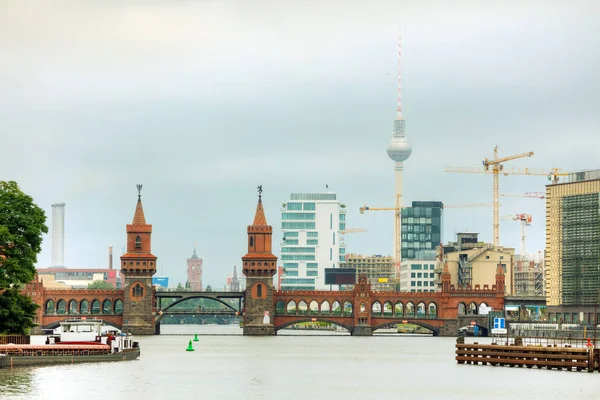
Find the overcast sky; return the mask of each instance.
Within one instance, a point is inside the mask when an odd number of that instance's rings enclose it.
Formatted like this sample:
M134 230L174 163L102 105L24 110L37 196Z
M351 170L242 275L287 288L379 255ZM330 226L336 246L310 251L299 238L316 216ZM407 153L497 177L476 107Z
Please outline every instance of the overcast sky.
M534 150L535 157L509 162L506 167L556 167L571 170L599 168L600 128L600 7L598 1L189 1L66 1L40 2L4 0L0 5L0 180L15 180L46 212L51 226L51 203L66 202L65 261L68 267L106 268L108 245L113 244L117 258L126 242L125 225L131 222L137 197L135 185L142 182L146 220L153 225L153 252L158 258L158 274L170 276L172 285L186 280L186 261L198 241L198 255L204 259L204 283L219 288L246 251L246 226L252 222L256 204L256 185L263 184L267 221L274 226L274 247L279 255L281 205L292 192L324 192L326 183L348 207L347 226L366 228L369 232L347 235L347 252L391 254L394 216L388 212L359 215L359 206L393 207L393 163L385 153L395 115L398 28L403 28L403 103L408 136L413 144L413 154L405 164L405 204L413 200L441 200L448 204L491 203L492 176L444 173L445 166L480 166L498 144L502 156ZM492 208L446 210L443 241L451 240L457 230L477 231L486 242L492 240ZM503 197L501 216L522 212L534 214L527 241L529 251L544 250L544 200ZM545 191L546 177L502 176L501 193ZM519 223L502 221L500 238L503 245L519 248ZM51 240L46 236L37 267L51 265Z

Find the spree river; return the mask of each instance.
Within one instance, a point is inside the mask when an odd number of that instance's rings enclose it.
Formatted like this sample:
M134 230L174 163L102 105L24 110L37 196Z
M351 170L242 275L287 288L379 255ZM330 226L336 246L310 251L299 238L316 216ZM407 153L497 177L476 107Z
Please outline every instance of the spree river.
M600 373L555 371L502 367L459 365L454 359L455 339L424 336L376 335L372 337L357 337L331 332L315 335L316 332L280 331L277 337L243 337L238 326L170 326L162 325L163 336L137 337L141 347L141 358L135 361L8 369L0 370L0 399L102 400L129 399L135 400L236 399L500 399L600 399ZM194 342L195 352L184 351L196 331L199 335L200 342Z

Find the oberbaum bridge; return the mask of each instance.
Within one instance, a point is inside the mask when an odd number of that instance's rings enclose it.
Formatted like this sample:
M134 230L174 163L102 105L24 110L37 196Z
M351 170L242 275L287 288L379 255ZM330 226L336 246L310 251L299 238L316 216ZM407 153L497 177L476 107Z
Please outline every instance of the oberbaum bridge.
M124 279L123 289L111 290L62 290L45 288L37 276L24 290L39 306L35 321L38 330L55 328L68 317L100 317L107 323L132 334L143 335L160 334L160 321L167 315L212 315L243 315L243 334L261 336L276 335L277 331L297 323L318 321L331 323L346 329L354 336L370 336L377 329L400 323L411 323L431 330L434 336L456 336L459 326L476 325L487 333L488 315L478 315L477 311L482 305L497 310L504 310L505 277L501 266L497 269L495 285L451 286L451 277L446 264L441 275L441 292L419 292L373 291L365 276L360 276L352 291L280 291L274 289L273 278L277 269L277 257L272 254L272 226L267 224L259 186L259 196L253 224L247 227L248 241L248 252L242 259L247 286L245 292L155 291L151 280L156 271L156 258L151 251L152 225L146 223L141 197L141 185L138 185L138 199L132 223L126 225L127 241L127 253L121 256L121 272ZM224 304L221 311L198 310L180 311L171 308L188 300L199 298L211 299ZM167 307L161 308L161 299L172 299ZM230 305L233 298L238 300L238 307Z

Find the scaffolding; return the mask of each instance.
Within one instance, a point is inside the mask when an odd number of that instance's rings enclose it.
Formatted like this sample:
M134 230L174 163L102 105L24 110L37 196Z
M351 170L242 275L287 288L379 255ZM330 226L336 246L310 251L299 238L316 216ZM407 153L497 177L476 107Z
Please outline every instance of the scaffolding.
M562 198L561 206L562 216L562 232L561 236L562 246L561 265L562 287L561 305L593 305L597 303L598 286L600 288L600 271L598 267L600 258L600 214L600 193L566 196Z
M460 254L458 262L458 275L457 277L458 285L472 285L472 265L469 259L467 254Z

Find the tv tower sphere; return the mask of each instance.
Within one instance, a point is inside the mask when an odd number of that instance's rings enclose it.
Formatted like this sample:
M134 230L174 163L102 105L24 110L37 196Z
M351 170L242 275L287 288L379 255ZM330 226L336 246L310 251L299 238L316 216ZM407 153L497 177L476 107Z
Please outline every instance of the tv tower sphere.
M397 162L401 162L405 161L409 158L412 153L412 145L405 136L393 135L390 139L387 148L387 154L393 161Z

